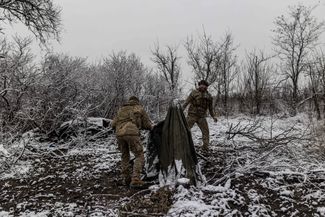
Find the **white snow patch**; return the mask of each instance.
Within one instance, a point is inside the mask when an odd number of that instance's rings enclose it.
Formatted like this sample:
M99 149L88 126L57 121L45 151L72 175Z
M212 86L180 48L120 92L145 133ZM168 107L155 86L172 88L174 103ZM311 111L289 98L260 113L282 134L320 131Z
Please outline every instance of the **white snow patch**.
M325 216L325 207L319 207L318 206L317 211L321 216Z
M204 187L200 188L193 188L187 189L180 185L177 189L177 193L173 196L176 201L172 206L167 215L170 216L235 216L240 213L237 209L232 209L229 203L236 204L244 204L245 199L241 196L233 189L231 189L231 182L229 179L224 186L219 185L219 186L208 185Z
M225 192L229 189L227 188L226 188L220 185L216 186L210 185L206 185L208 186L202 187L202 190L213 192L217 193L217 192L221 193L219 192Z
M189 184L190 180L191 179L185 178L179 178L177 181L177 183L182 185Z
M61 127L66 125L77 124L81 123L82 124L86 122L90 124L92 124L98 126L103 127L103 120L105 120L110 123L112 121L109 119L107 119L95 117L90 117L86 118L86 119L82 117L79 117L73 120L67 121L61 124Z
M0 217L1 217L14 216L9 214L11 213L4 211L0 211Z
M284 191L280 191L280 195L282 196L286 196L291 197L294 195L294 192L289 190L282 190Z
M19 162L7 171L3 173L0 177L1 180L5 180L11 178L24 177L28 175L32 168L31 162L27 161L25 162Z
M305 198L303 199L309 200L317 198L321 199L325 199L325 192L322 191L322 190L318 190L314 192L306 195L302 197Z
M46 211L36 212L32 211L28 211L20 215L22 217L46 217L50 215L50 211Z
M189 216L187 217L194 216L210 216L213 214L216 216L220 215L218 214L220 213L212 210L213 206L208 205L203 202L204 201L199 200L193 201L195 200L191 201L178 201L174 204L172 209L169 211L167 215L170 216L181 216L181 215L178 215L178 213L182 213L182 217L183 216Z
M10 154L9 153L6 148L4 148L3 144L0 144L0 153L2 153L2 155L6 156L4 157L9 157Z

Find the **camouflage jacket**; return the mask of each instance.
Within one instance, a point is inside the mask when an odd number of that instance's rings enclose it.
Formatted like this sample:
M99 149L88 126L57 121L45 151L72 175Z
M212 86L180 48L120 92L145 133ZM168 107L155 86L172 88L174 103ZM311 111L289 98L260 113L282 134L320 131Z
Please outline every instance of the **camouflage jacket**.
M138 136L140 135L140 131L138 130L142 129L151 130L152 128L151 120L149 118L147 114L141 105L136 101L131 100L120 108L115 118L113 119L112 126L116 131L116 135L119 136Z
M211 95L208 91L202 92L201 93L198 89L192 91L190 95L188 97L183 105L183 110L185 110L189 103L190 105L188 111L188 115L191 116L202 117L206 117L207 115L207 110L209 110L210 115L215 118L215 114L213 106L213 99Z

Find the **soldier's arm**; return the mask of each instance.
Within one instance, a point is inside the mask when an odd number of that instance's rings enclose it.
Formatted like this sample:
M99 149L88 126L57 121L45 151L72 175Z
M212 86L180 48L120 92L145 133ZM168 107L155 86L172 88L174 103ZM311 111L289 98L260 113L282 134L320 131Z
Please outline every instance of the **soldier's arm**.
M152 130L153 126L151 121L147 113L143 110L142 115L142 125L143 129L148 130Z
M213 101L212 96L209 101L208 107L209 111L210 114L213 119L216 119L216 117L217 119L216 114L214 110Z
M182 109L185 110L188 105L192 100L192 92L187 98L185 102L182 106Z

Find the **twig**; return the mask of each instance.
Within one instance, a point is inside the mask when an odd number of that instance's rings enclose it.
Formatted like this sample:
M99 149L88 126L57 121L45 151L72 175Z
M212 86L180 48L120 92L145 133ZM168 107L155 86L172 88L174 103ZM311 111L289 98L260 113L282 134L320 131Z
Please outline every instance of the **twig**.
M121 211L121 214L125 214L129 216L142 216L146 217L157 216L163 216L166 214L160 213L152 213L144 214L140 213L130 212Z
M202 155L198 153L196 153L198 157L199 157L204 160L210 163L212 163L212 161L211 161Z
M118 151L113 151L111 152L107 152L104 154L110 154L108 155L113 154L111 155L116 154L120 154L122 152Z
M151 189L144 189L146 190L142 190L137 192L128 198L130 200L136 196L143 193L147 192L151 192Z
M93 197L97 196L106 197L115 197L120 198L121 196L120 195L108 194L92 194L89 196Z
M240 135L245 137L249 139L254 142L258 143L264 147L267 148L271 145L275 144L280 145L287 145L290 143L297 141L303 141L310 140L310 139L305 132L303 133L293 133L295 129L295 126L292 126L280 133L275 136L273 136L273 121L272 123L270 131L271 131L270 135L271 136L267 138L260 136L256 135L259 128L261 130L261 126L258 119L252 123L244 126L240 126L240 123L236 124L236 126L230 125L229 130L225 133L228 134L228 139L234 139L235 136Z
M225 180L230 178L234 176L237 173L244 173L250 170L251 170L251 165L252 165L257 162L262 160L269 155L276 149L282 146L283 145L277 145L270 150L270 151L258 158L252 161L247 165L246 165L243 167L241 167L230 173L225 175L225 176L217 180L212 184L216 185L219 184Z
M20 154L13 163L13 165L17 163L20 158L21 158L24 153L26 148L26 144L24 138L22 138L23 144L23 149Z

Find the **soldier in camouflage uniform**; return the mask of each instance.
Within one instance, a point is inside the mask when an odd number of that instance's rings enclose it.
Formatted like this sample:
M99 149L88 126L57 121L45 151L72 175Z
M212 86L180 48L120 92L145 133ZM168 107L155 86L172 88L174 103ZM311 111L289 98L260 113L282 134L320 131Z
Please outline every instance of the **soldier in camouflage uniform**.
M152 130L152 126L151 122L147 114L144 109L140 104L138 97L132 96L127 103L120 108L117 114L112 123L112 126L115 130L118 143L119 149L122 153L122 160L121 164L122 170L123 181L127 186L130 182L130 187L140 187L145 183L140 179L140 175L144 165L144 154L143 147L140 141L140 129ZM130 158L130 150L134 155L135 157L133 169L132 176L130 176L130 168L129 164Z
M216 123L217 122L217 118L213 107L213 99L211 95L207 90L208 86L208 84L205 80L201 80L198 84L199 86L197 89L193 90L186 100L184 104L183 105L183 110L185 110L189 103L190 105L188 111L187 122L190 129L192 128L195 123L197 124L200 129L202 133L203 143L203 151L207 151L208 150L209 138L209 129L208 124L206 118L207 114L207 110L209 110L209 113Z

